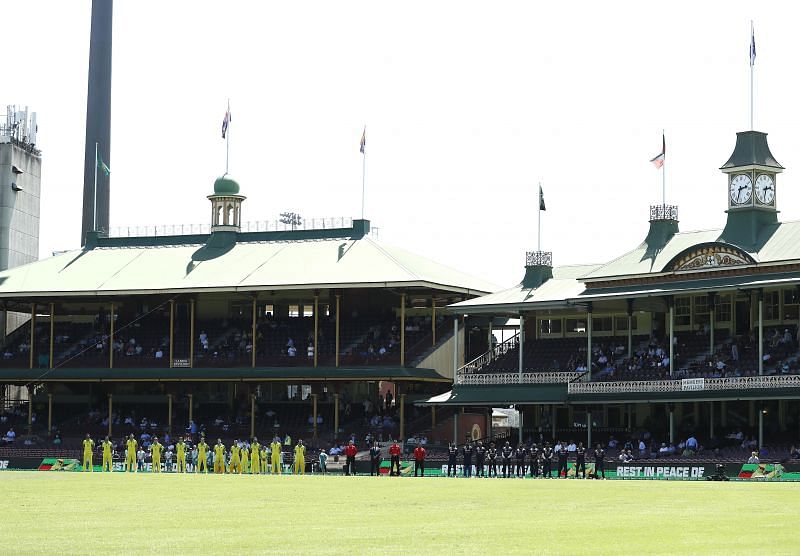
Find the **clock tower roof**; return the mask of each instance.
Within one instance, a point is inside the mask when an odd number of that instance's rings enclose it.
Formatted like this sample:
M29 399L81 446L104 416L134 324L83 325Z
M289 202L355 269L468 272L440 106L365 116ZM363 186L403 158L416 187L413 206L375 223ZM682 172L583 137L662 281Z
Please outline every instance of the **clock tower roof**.
M755 131L737 132L737 139L735 149L727 162L720 168L723 172L737 168L755 166L767 167L779 172L784 169L775 159L770 150L768 145L766 133Z

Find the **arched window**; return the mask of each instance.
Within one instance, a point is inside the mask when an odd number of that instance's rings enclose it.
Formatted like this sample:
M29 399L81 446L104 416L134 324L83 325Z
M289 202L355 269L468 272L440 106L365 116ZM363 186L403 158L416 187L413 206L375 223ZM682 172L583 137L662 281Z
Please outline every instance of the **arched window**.
M214 219L214 225L218 225L221 223L222 215L222 209L223 209L222 205L218 205L216 208Z
M228 204L227 207L227 215L225 224L228 225L234 225L234 208L232 204Z

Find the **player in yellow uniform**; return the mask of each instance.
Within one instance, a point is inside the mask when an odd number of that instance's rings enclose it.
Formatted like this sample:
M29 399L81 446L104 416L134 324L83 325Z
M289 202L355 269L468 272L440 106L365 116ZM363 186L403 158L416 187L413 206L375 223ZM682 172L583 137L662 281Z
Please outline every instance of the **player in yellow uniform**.
M126 442L127 449L126 454L125 467L128 472L137 472L136 453L138 444L132 432Z
M260 471L262 475L268 473L268 451L266 445L262 445L260 451L259 455L260 459Z
M242 441L241 445L240 456L240 465L239 474L249 473L250 463L250 453L246 441Z
M157 473L161 473L161 456L163 445L158 442L158 437L153 437L153 442L149 448L151 453L152 467L152 472Z
M271 451L271 455L272 473L277 474L281 474L281 454L282 444L279 438L276 436L273 441L270 445Z
M182 436L176 444L176 450L177 472L182 473L186 473L186 445Z
M251 474L260 474L260 445L258 441L257 437L253 437L251 444L251 456L250 460L251 464Z
M306 449L302 440L298 440L298 442L294 450L294 474L305 474L305 459Z
M102 443L103 455L101 471L106 472L104 471L112 472L112 463L113 445L108 436L106 436Z
M219 438L214 448L214 473L221 474L225 473L225 446Z
M240 450L239 446L238 439L235 439L231 446L230 451L229 473L234 473L238 472L240 464Z
M95 444L91 437L87 432L86 437L83 441L84 452L83 457L83 471L93 471L93 451Z
M205 437L201 436L200 441L197 445L198 455L198 462L197 467L194 471L199 473L202 467L204 473L208 473L207 454L208 446L205 441Z

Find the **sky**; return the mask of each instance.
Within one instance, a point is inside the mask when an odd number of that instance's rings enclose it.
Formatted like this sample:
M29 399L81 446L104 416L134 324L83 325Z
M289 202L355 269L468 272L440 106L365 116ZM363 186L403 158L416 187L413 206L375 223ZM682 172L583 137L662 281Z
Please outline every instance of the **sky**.
M524 273L525 252L537 249L537 195L541 182L547 209L541 216L541 249L553 252L554 265L606 262L637 246L646 236L650 205L662 202L662 175L648 161L660 152L662 128L666 135L666 202L678 205L681 231L723 227L727 205L727 180L718 170L733 150L736 132L750 129L750 22L754 19L757 47L754 91L755 129L768 132L771 151L786 170L777 180L777 203L782 221L800 219L800 109L796 63L800 42L796 29L800 7L786 2L669 2L669 9L649 2L625 2L319 1L293 2L117 0L114 8L111 146L111 227L207 223L214 179L225 171L225 143L219 133L228 98L231 106L230 173L242 185L244 221L274 220L283 211L295 211L307 218L361 215L362 156L358 145L364 125L367 129L365 212L382 241L424 255L506 288L518 283ZM87 0L10 1L3 13L17 23L3 26L6 58L0 104L27 105L39 115L39 147L43 151L40 255L79 247L91 3Z

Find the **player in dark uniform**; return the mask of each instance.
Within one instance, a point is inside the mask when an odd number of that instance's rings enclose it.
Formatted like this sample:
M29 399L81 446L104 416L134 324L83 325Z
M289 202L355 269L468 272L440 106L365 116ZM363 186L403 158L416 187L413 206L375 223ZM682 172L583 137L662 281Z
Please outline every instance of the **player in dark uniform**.
M488 457L488 478L497 477L497 461L496 463L497 455L497 450L494 443L492 442L489 447L487 455Z
M447 476L450 477L452 471L452 476L456 478L456 467L458 450L455 442L451 442L448 449L448 463Z
M605 479L605 453L600 444L597 444L596 450L594 451L595 463L595 478L600 478L600 474L602 473L602 478Z
M513 449L511 446L509 441L506 441L501 451L502 463L503 477L506 478L513 475L513 469L511 461L513 453Z
M470 440L464 446L463 450L464 466L462 476L468 478L472 476L472 457L474 449Z
M586 479L586 467L585 460L586 450L582 442L580 442L576 450L575 478L578 478L578 473L581 472L581 478Z
M562 446L560 451L557 454L558 467L557 478L562 478L562 470L563 472L563 478L567 479L568 473L568 452L566 449L566 444L562 442Z
M515 451L516 465L516 471L517 477L521 478L525 478L526 467L526 463L527 452L526 448L524 444L520 443L517 447Z
M539 478L542 464L541 452L535 443L531 445L530 454L530 469L531 477Z
M381 449L378 445L377 442L373 442L373 444L370 448L369 452L370 458L370 476L373 476L373 472L376 476L380 476L381 453Z
M543 476L546 478L552 478L552 462L554 455L553 451L549 443L546 443L542 453L543 466L542 467Z
M475 450L476 456L476 473L477 477L485 478L485 468L484 470L486 454L486 449L482 442L483 441L479 441Z

